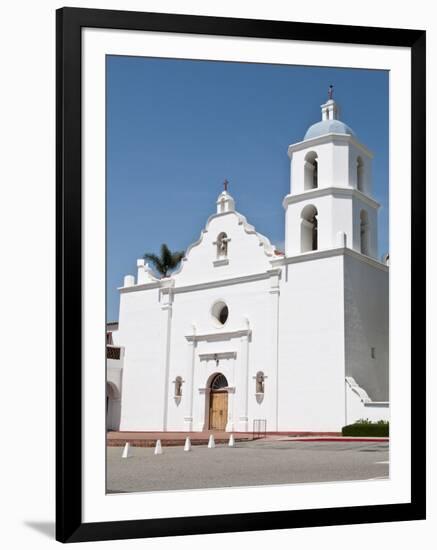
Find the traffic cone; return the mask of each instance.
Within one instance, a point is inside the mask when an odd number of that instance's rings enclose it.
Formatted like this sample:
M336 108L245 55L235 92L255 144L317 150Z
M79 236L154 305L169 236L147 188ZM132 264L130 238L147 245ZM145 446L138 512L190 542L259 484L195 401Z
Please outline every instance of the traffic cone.
M231 447L235 447L235 443L234 436L235 435L231 434L229 440L228 446Z
M213 434L211 434L209 438L208 447L208 448L212 449L210 448L215 448L215 443Z
M187 437L185 441L184 451L191 451L191 442L189 437Z
M129 442L126 442L122 453L122 458L128 458L132 456L131 453L130 449L130 445Z
M158 439L156 443L154 454L157 455L159 455L163 453L162 449L161 440Z

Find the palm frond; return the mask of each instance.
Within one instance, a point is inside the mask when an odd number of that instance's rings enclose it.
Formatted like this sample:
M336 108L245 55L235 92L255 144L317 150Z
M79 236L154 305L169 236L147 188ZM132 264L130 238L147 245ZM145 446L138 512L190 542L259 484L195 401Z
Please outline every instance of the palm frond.
M158 272L164 277L168 276L169 271L173 270L181 261L185 254L183 251L171 252L167 244L163 243L160 250L160 256L152 253L148 253L144 254L144 259L150 261Z
M172 254L170 250L167 245L168 244L163 243L161 246L161 259L164 265L168 266L169 267L171 266L172 258Z
M184 251L180 251L172 253L171 264L171 268L174 269L181 261L184 257L185 254Z
M161 258L155 254L151 253L148 253L144 254L144 259L150 261L158 272L162 275L166 276L166 271L167 271L164 264L163 263Z

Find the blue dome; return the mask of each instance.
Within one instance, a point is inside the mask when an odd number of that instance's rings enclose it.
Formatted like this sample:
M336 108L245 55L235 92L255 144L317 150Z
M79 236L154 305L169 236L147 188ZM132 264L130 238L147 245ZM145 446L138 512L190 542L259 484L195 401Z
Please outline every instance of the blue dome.
M345 124L339 120L334 119L332 120L323 120L316 123L311 126L307 131L304 137L304 140L315 138L329 133L344 134L350 135L355 137L355 133Z

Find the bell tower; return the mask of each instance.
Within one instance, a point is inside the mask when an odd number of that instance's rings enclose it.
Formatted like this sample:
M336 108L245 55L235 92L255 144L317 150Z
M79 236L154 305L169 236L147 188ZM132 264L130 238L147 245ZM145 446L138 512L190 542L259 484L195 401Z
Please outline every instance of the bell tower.
M371 161L373 155L357 138L351 128L339 120L340 108L333 98L333 90L331 85L327 102L321 105L321 120L308 129L302 141L289 146L288 153L291 163L290 193L284 198L283 205L286 211L285 244L285 253L287 257L322 250L347 247L372 258L377 258L377 212L380 205L372 197Z

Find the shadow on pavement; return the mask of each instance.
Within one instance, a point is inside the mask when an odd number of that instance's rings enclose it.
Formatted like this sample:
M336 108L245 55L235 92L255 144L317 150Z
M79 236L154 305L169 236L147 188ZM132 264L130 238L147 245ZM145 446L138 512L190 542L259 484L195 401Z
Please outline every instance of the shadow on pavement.
M50 538L55 538L55 522L49 522L25 521L23 524L29 527Z

